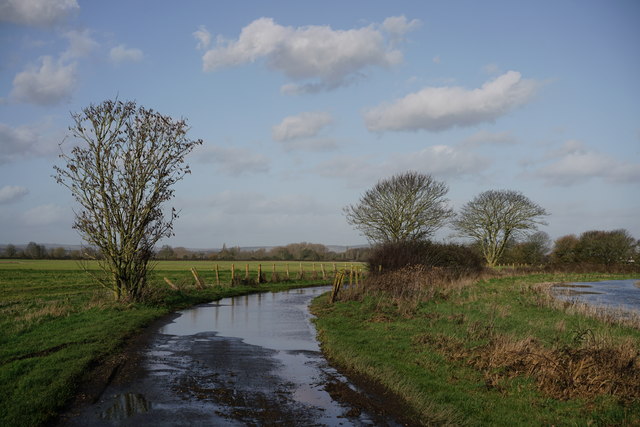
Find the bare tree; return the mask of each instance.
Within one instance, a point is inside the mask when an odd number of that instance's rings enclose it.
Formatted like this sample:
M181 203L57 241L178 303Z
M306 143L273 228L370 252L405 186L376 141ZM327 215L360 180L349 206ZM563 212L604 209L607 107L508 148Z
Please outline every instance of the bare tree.
M371 189L365 192L357 205L345 206L344 211L348 223L358 228L369 241L378 243L421 240L429 237L445 224L453 215L453 210L447 206L447 200L445 196L449 190L445 183L434 180L431 176L412 171L408 171L380 181Z
M547 224L540 219L548 213L544 209L519 192L508 190L491 190L482 193L466 204L452 224L459 236L473 239L480 247L488 265L492 267L497 263L510 239L537 229L537 225Z
M73 115L74 125L69 128L72 138L79 143L67 155L63 152L60 156L66 164L61 167L55 166L57 182L69 189L81 208L76 214L74 226L88 244L98 248L102 255L100 266L106 274L98 278L103 285L112 289L117 300L139 300L147 284L148 264L155 245L161 238L173 235L173 221L179 216L173 207L165 216L162 205L171 199L174 193L172 186L190 171L183 158L203 141L187 139L188 127L185 120L176 120L130 102L108 100L98 105L92 105Z

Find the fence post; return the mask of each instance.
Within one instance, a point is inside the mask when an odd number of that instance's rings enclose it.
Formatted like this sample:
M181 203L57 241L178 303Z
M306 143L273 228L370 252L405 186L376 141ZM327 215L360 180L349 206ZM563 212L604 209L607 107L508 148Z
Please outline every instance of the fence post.
M230 286L232 286L234 285L235 275L235 264L232 264L231 267L231 281Z
M287 262L286 267L286 276L287 280L290 280L290 274L289 265Z
M245 271L245 280L247 280L247 282L250 278L249 271L249 264L246 264Z
M322 280L326 280L326 274L325 270L324 265L322 262L321 264Z
M196 281L196 287L198 287L200 289L204 289L204 283L200 277L197 271L193 266L191 269L192 274L194 277Z
M217 263L215 267L216 279L216 285L219 286L220 286L219 273L219 267Z
M258 267L258 272L257 283L259 284L263 282L262 277L262 273L261 264L259 264Z

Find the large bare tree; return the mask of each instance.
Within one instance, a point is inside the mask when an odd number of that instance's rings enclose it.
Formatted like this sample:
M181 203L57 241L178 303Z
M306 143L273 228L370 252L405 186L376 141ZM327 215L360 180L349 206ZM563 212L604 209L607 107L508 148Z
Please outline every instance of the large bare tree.
M380 181L371 189L365 192L358 204L346 206L344 210L348 223L358 228L369 241L377 243L421 240L431 236L453 216L453 210L446 205L448 201L445 197L448 191L446 184L435 180L429 175L408 171Z
M487 263L491 267L495 266L503 253L507 244L510 240L530 231L537 230L538 225L546 224L541 218L548 215L545 209L536 204L519 192L510 190L490 190L482 193L466 204L453 222L453 225L459 236L473 239L481 248Z
M173 222L179 214L173 207L164 215L163 205L172 198L174 193L172 186L190 172L184 157L203 141L187 138L188 125L184 119L177 120L129 102L107 100L98 105L91 105L72 116L74 123L69 129L75 145L69 154L62 152L63 166L55 166L57 182L68 188L80 206L75 217L74 226L89 245L99 248L101 254L100 265L105 274L97 277L103 285L111 289L118 300L140 300L147 284L148 264L156 244L161 238L173 236Z

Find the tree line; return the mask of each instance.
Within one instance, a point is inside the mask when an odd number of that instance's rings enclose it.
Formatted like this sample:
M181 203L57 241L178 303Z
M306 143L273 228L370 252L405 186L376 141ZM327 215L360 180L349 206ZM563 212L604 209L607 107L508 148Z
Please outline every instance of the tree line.
M91 247L84 247L81 249L69 249L61 246L57 247L48 248L44 245L33 242L29 242L26 246L22 247L10 243L0 249L0 257L10 259L73 259L77 260L86 259L94 259L100 256L99 251Z
M302 242L269 248L245 249L238 247L227 247L225 243L220 251L191 251L183 247L172 247L168 245L162 246L154 255L155 259L162 260L190 260L249 261L255 260L266 261L270 260L277 261L361 261L365 260L370 249L368 247L348 248L343 252L330 251L324 244Z
M467 239L469 247L483 258L489 267L501 264L517 264L538 265L550 263L559 264L575 263L608 265L634 263L638 261L639 243L627 230L602 231L598 230L586 231L579 236L569 235L557 239L552 247L548 234L537 229L539 225L547 225L543 218L548 215L546 210L519 192L511 190L489 190L481 193L467 203L456 214L448 205L446 197L449 188L443 183L435 180L429 175L409 171L381 180L372 188L364 193L357 204L346 206L344 210L347 221L362 233L374 245L388 245L398 251L396 243L406 243L422 252L424 247L412 243L428 241L437 230L448 224L455 230L455 236Z
M276 261L365 261L370 250L368 247L348 248L343 252L330 251L325 245L314 243L301 242L271 248L245 249L238 247L227 248L226 243L221 250L192 250L182 247L173 247L169 245L164 245L158 250L153 252L152 258L158 260L208 260L231 261L250 261L254 260L267 261L271 260ZM0 257L8 259L71 259L75 260L88 259L103 259L104 257L100 250L90 247L85 247L81 249L68 249L64 247L47 248L43 245L35 242L31 242L23 248L10 243L0 250Z

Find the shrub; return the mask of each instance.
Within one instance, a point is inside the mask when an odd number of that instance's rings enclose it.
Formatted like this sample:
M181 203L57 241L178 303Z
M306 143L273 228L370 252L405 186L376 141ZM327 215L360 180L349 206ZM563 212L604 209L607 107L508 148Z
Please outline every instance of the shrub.
M473 250L465 246L454 244L444 244L427 241L407 241L381 244L373 248L368 260L369 270L374 275L380 271L389 272L417 265L429 268L436 267L448 270L450 274L455 272L459 275L476 274L480 273L484 267L484 260Z

